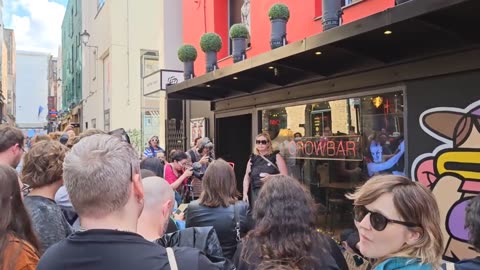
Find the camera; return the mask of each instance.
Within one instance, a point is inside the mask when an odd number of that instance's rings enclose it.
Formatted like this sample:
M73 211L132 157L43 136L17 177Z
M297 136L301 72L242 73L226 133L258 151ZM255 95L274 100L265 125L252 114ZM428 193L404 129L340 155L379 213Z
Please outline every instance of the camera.
M201 154L205 148L212 150L214 147L214 145L208 137L203 137L205 138L202 138L199 144L198 151Z
M202 166L203 165L198 162L195 162L191 165L193 166L189 169L193 172L193 176L201 180L203 178L204 174Z

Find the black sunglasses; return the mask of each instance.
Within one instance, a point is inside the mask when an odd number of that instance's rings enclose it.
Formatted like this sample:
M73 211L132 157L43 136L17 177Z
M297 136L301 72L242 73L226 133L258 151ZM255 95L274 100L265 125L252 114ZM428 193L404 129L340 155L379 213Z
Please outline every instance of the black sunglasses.
M265 145L269 142L266 140L256 140L256 144L261 144Z
M357 222L361 222L365 218L367 214L370 214L370 222L373 228L377 231L383 231L389 223L394 223L403 225L409 227L421 227L418 225L413 223L389 219L382 215L382 214L368 210L365 206L354 206L353 212L354 214L354 218Z

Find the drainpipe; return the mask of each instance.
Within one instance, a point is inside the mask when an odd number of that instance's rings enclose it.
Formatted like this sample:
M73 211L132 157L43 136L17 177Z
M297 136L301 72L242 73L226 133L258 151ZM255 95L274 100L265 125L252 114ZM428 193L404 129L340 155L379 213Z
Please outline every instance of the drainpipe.
M328 30L336 27L339 26L341 16L342 16L341 4L341 0L322 0L322 17L323 31L327 31Z

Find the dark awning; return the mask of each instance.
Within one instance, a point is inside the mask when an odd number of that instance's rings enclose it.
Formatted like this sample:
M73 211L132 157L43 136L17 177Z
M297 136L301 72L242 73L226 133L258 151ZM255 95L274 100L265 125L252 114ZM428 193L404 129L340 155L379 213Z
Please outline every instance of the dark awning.
M391 65L473 48L480 46L480 0L413 0L406 3L373 15L290 44L178 84L167 87L168 97L178 99L207 100L217 100L268 91L313 81L318 81L366 70L376 69ZM384 35L385 30L390 30L394 34ZM322 52L318 56L315 52Z

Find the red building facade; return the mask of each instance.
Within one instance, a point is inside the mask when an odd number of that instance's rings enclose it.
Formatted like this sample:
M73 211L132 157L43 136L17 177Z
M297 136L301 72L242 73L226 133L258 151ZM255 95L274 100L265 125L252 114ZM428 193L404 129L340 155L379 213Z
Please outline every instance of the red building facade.
M240 9L245 0L183 0L183 24L184 42L196 46L198 53L198 57L195 63L195 72L197 77L205 73L205 57L199 46L199 42L202 35L207 32L214 32L221 36L223 45L221 50L218 54L219 68L233 64L230 54L228 30L231 25L240 22ZM287 5L290 11L290 19L287 25L287 41L291 43L322 32L322 0L263 0L259 1L250 1L250 47L247 51L247 57L251 58L259 54L270 51L270 25L268 11L273 4L281 2ZM342 24L346 24L359 19L395 6L395 0L342 0L343 9Z

